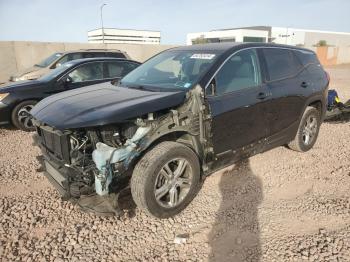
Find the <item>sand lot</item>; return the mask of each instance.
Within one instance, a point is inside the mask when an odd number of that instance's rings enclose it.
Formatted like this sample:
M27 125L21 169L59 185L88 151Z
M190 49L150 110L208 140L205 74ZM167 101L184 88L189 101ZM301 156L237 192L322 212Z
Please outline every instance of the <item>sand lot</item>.
M135 207L129 195L125 195L121 200L121 205L127 211L122 218L101 217L81 212L77 207L68 202L62 202L59 195L41 173L35 172L39 165L35 158L39 151L31 145L32 141L30 134L10 129L0 129L0 261L184 261L350 261L350 121L324 123L321 128L318 140L313 150L303 154L294 152L283 147L255 156L230 168L217 173L206 179L202 189L191 205L181 214L172 219L160 220L149 217ZM350 99L350 66L338 66L326 69L331 73L331 86L337 89L342 100ZM182 235L187 242L175 245L174 240L177 235Z

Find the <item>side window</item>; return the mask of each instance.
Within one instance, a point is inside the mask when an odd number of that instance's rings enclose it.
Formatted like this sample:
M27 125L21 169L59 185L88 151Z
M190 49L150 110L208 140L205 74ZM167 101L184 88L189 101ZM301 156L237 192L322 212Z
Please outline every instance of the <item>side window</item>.
M79 59L83 58L83 57L82 53L72 53L68 55L68 61Z
M123 69L123 64L119 62L106 62L107 68L107 78L115 78L123 76L123 72L124 68Z
M55 66L56 68L69 61L68 59L68 55L65 55L63 56L56 62Z
M293 52L287 49L270 48L268 49L263 49L264 54L270 78L269 80L272 81L281 79L293 76L301 69L302 65L297 59Z
M106 62L107 66L107 77L110 78L122 77L124 76L133 70L139 65L135 63L123 62Z
M120 53L111 53L107 52L106 55L106 57L121 58L126 58L124 54Z
M303 51L295 50L294 53L302 64L305 66L309 64L320 64L320 63L315 53L307 51Z
M93 53L89 53L87 52L82 54L83 58L93 58L97 56Z
M75 69L68 75L71 79L72 81L70 82L74 83L103 79L103 66L102 62L96 62L94 63L90 63L84 64Z
M123 76L124 76L130 72L132 71L139 66L139 64L126 62L125 64L124 62L124 67Z
M255 49L250 49L241 51L233 56L227 61L225 63L216 76L215 80L216 90L216 94L219 95L236 91L251 87L259 86L261 83L261 78L259 65L257 53Z

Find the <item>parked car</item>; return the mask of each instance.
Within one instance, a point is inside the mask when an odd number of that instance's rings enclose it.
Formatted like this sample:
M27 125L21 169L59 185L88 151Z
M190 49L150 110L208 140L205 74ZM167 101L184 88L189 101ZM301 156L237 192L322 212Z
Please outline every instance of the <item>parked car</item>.
M126 53L119 50L97 49L82 49L84 50L61 52L57 52L51 55L32 67L26 69L21 71L16 75L10 77L9 81L14 81L33 80L37 79L65 63L73 60L86 58L107 57L129 59L129 57Z
M46 175L66 199L77 198L77 203L84 208L102 213L111 211L115 197L124 180L130 179L132 197L139 208L158 218L172 217L183 210L195 196L200 186L201 179L234 162L282 145L287 145L293 150L305 152L312 148L316 141L320 127L325 115L329 80L313 51L296 47L261 43L241 44L223 43L180 47L161 52L121 79L118 88L103 84L65 92L48 98L38 103L32 111L37 132L35 140L42 150L42 161ZM80 195L90 195L80 199Z
M56 93L98 83L116 81L137 67L140 63L131 60L112 58L91 58L87 59L81 59L68 62L50 72L37 80L29 81L22 81L6 85L0 88L0 124L7 124L11 123L18 128L26 131L30 131L34 130L29 112L37 102L46 97Z

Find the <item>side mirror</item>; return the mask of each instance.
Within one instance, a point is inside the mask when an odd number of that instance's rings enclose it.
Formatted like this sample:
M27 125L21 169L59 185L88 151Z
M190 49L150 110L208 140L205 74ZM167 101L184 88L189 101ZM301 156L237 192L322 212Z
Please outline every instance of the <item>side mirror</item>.
M209 85L206 90L206 95L211 95L211 96L215 95L216 91L216 82L215 78L214 78Z
M69 84L73 83L72 82L72 78L69 76L67 76L67 77L63 79L63 83L66 88Z
M118 79L114 79L110 81L111 84L115 86L118 86L120 82L121 78L116 78Z

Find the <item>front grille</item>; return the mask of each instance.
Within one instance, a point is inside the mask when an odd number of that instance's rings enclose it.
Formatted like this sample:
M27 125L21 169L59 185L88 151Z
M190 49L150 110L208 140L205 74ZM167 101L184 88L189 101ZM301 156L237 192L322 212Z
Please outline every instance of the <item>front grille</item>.
M42 147L46 152L50 156L52 156L61 162L68 163L70 163L69 146L69 134L63 133L59 131L54 130L51 128L46 126L42 126L38 128L38 134L40 138L40 142Z

